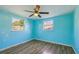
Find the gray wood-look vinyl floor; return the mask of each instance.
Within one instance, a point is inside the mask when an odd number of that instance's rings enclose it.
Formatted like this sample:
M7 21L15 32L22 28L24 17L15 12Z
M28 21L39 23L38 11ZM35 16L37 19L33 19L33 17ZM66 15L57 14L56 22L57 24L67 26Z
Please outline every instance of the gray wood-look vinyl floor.
M74 54L75 53L73 49L72 48L72 47L61 45L47 42L37 40L34 40L30 41L26 43L21 44L11 48L5 50L0 52L0 54Z

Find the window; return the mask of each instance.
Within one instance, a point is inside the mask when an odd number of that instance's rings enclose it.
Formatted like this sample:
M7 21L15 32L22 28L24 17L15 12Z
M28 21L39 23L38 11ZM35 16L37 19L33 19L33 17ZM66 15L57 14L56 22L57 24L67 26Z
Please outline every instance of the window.
M50 20L48 21L44 21L43 24L43 28L44 30L48 30L53 29L53 19L52 21Z
M12 23L12 31L23 31L24 29L24 20L18 19L13 18Z

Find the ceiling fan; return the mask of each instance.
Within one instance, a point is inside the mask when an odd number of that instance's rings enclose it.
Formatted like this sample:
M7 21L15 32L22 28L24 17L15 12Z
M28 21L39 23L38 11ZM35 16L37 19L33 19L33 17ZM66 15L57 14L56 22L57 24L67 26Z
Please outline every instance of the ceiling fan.
M37 16L41 18L41 15L39 14L49 14L49 12L40 12L40 5L36 5L36 8L35 6L34 11L24 10L24 11L33 13L28 17Z

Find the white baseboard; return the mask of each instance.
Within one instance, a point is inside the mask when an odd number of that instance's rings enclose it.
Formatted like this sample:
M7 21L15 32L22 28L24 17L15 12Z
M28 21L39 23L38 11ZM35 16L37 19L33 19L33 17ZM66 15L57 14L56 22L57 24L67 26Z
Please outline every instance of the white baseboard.
M77 53L74 47L70 45L61 43L56 42L52 41L53 42L44 40L36 39L38 40L48 42L58 44L66 46L73 48L74 52Z
M34 39L31 39L20 43L19 43L9 46L5 48L0 49L0 51L3 51L12 47L25 43L30 41Z

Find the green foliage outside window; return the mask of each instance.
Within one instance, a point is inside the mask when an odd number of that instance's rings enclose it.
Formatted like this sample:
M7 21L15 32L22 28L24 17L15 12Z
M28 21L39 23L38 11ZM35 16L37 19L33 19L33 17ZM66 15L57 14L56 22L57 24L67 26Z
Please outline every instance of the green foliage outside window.
M16 21L11 25L16 26L24 26L24 20L18 20L20 21Z

